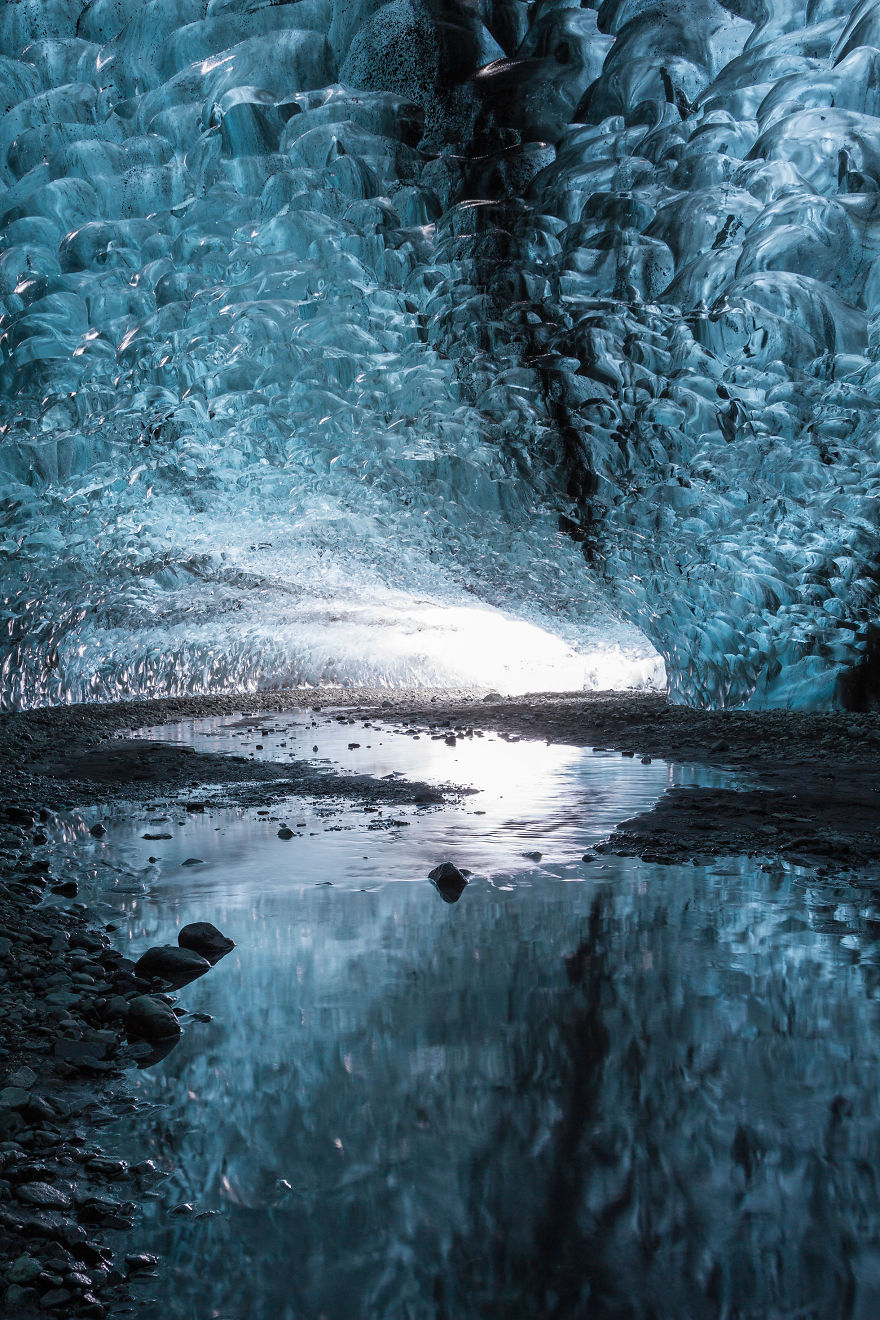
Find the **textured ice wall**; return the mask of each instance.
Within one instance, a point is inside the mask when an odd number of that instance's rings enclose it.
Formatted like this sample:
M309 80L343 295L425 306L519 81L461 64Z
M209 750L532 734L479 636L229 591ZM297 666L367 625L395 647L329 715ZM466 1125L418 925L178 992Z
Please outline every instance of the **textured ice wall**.
M877 699L879 446L877 316L880 305L880 6L870 3L771 4L605 0L594 19L608 42L600 73L583 91L572 124L547 123L556 153L525 194L533 215L556 217L555 251L533 341L557 386L569 447L573 517L591 562L605 571L621 604L665 655L672 692L678 699L707 704L857 704ZM555 59L562 87L567 69L587 68L597 49L593 14L537 4L520 53Z
M474 14L454 15L441 50L429 18L398 2L381 11L318 0L282 5L194 0L27 0L1 6L0 252L4 629L2 692L7 704L314 682L448 682L610 684L645 681L658 669L650 647L610 612L556 523L553 465L540 462L540 432L551 429L540 401L530 402L511 435L504 406L474 393L438 323L446 308L436 223L444 211L432 174L445 134L470 134L471 73L501 52ZM485 606L501 607L544 628L516 626ZM370 47L391 34L397 64ZM335 80L345 75L377 87L355 92Z
M10 703L329 680L392 682L470 678L491 621L457 633L435 608L480 600L544 625L599 659L585 681L627 683L653 672L637 626L665 658L673 693L689 702L818 704L864 697L863 662L876 626L878 449L872 307L880 295L878 205L880 20L870 5L733 13L710 0L672 5L619 0L596 11L549 3L306 0L280 5L243 0L21 0L0 7L0 254L4 620L3 698ZM628 627L601 603L600 579Z

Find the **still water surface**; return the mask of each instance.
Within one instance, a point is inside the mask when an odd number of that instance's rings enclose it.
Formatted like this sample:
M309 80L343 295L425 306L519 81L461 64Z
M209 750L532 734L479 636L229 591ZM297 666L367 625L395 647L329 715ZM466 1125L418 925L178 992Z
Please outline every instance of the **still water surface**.
M680 868L580 854L673 783L708 782L705 774L578 749L484 737L446 740L337 722L324 711L308 721L199 723L160 735L257 756L306 755L354 770L473 785L480 790L443 809L364 810L292 800L263 818L252 812L131 814L111 820L106 843L97 844L105 900L134 956L191 920L210 919L238 942L232 954L180 994L185 1008L214 1016L187 1026L178 1048L135 1081L145 1109L112 1133L119 1150L142 1149L171 1174L147 1206L140 1244L167 1262L141 1320L463 1320L492 1318L876 1317L880 1312L880 1044L876 946L864 891L820 888L808 874L743 859ZM425 875L447 858L475 873L458 904L445 904ZM143 841L143 832L171 833L171 840ZM296 832L290 841L276 837L280 822Z

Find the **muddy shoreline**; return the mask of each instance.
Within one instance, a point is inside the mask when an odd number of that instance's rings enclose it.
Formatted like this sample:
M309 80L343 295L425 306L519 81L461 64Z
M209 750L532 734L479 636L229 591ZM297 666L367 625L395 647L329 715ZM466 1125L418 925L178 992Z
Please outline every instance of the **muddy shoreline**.
M671 707L657 695L577 694L504 699L494 694L335 689L79 706L0 716L0 1007L5 1025L0 1058L0 1294L9 1315L132 1316L154 1263L131 1252L126 1231L158 1173L148 1164L104 1159L99 1128L133 1105L125 1092L125 1070L135 1065L125 1032L125 999L145 990L113 943L113 928L99 929L73 892L44 899L54 889L51 822L115 799L186 801L196 810L228 805L265 806L291 794L368 803L439 803L443 794L424 785L338 774L301 763L283 765L209 753L135 736L143 728L210 715L266 716L299 710L346 708L353 718L381 719L413 728L471 729L619 751L624 756L703 763L732 773L731 788L679 788L668 791L649 812L624 823L595 851L677 863L726 854L755 854L771 866L784 861L812 868L828 885L876 879L880 814L880 714L706 713Z

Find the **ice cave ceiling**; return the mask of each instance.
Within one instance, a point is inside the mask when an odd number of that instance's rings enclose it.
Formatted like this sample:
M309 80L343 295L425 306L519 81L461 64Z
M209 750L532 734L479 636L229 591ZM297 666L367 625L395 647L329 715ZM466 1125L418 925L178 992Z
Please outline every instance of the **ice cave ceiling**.
M297 0L15 0L0 7L0 463L3 575L2 701L8 705L340 680L381 683L492 678L506 656L552 634L583 681L605 686L656 680L662 657L674 699L705 705L857 705L876 698L880 487L880 1L605 0L596 10L548 0Z

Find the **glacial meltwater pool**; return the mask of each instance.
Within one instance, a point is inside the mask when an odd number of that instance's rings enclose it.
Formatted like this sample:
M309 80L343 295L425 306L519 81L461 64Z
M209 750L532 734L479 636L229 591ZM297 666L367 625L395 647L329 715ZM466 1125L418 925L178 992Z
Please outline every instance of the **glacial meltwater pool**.
M750 858L678 867L583 853L673 784L714 782L709 773L567 746L350 723L344 710L197 723L149 734L257 757L305 756L349 770L476 787L445 807L378 809L292 799L261 816L255 811L115 810L102 841L85 841L98 902L131 956L174 939L183 923L208 919L237 941L234 952L180 993L180 1004L212 1020L185 1018L182 1041L164 1060L132 1077L141 1111L114 1127L109 1140L120 1153L140 1152L168 1171L137 1230L139 1247L164 1259L136 1312L140 1320L515 1320L875 1317L880 1311L880 1040L877 932L865 892ZM474 873L458 903L445 903L426 873L446 859Z

